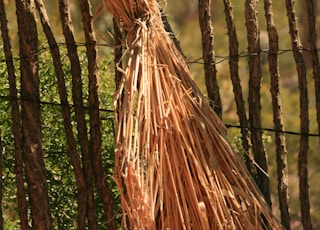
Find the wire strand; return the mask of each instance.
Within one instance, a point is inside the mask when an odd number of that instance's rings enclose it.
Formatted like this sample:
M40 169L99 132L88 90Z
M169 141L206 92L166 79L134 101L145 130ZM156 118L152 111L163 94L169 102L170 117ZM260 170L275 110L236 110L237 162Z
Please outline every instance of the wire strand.
M256 127L243 127L239 125L229 124L223 124L225 125L227 129L234 128L240 129L244 128L252 130L258 130L272 132L276 133L277 132L290 135L304 136L313 137L320 137L320 134L310 133L304 133L292 131L282 130L277 130L277 129L261 127L262 128ZM56 102L38 101L38 103L42 105L55 106L61 107L64 106L72 107L72 109L75 105L74 104L60 103ZM0 95L0 99L3 101L9 101L13 100L24 101L33 101L33 100L25 98L15 97ZM101 108L94 106L88 107L90 106L83 106L84 109L88 110L93 109L97 109L101 112L112 113L115 111L111 109Z

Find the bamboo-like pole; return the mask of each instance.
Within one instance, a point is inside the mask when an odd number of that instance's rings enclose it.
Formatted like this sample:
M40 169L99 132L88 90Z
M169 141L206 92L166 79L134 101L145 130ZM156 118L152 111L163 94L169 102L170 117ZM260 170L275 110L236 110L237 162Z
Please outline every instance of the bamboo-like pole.
M316 106L317 115L318 131L319 136L320 134L320 66L318 52L317 44L316 23L315 9L317 9L316 4L315 2L311 0L307 0L306 2L308 15L308 27L309 31L308 36L308 42L310 49L313 73L315 90Z
M49 202L48 187L46 177L42 146L41 124L39 96L38 54L38 38L35 14L34 6L29 1L23 0L16 0L19 42L20 69L21 97L22 138L23 156L27 180L32 222L33 229L52 229L52 225Z
M249 171L254 178L256 177L256 172L254 164L254 157L252 151L250 135L248 118L247 118L245 105L242 90L239 73L239 46L235 24L234 19L233 11L233 7L230 0L224 0L225 13L228 32L229 42L229 57L230 55L229 63L230 75L233 87L234 96L236 104L241 130L242 145L245 152L246 153L245 158L246 166Z
M106 183L104 170L103 168L101 156L102 152L101 135L101 119L99 111L98 79L98 66L97 61L96 38L93 26L93 18L92 14L91 5L88 0L79 0L85 37L88 63L89 85L89 96L88 100L89 104L90 126L90 148L94 174L95 182L99 195L102 201L106 222L107 229L116 229L116 225L114 215L114 208L112 196L112 193Z
M85 229L86 223L86 209L87 205L86 202L87 196L83 172L82 171L80 159L78 151L75 137L73 131L71 115L70 107L69 105L64 73L61 61L61 57L59 48L50 25L48 15L42 0L36 0L36 6L39 12L40 20L42 24L43 30L50 46L50 50L56 75L59 92L60 99L62 106L62 114L67 143L70 155L71 162L74 171L77 189L77 225L78 229Z
M2 0L0 2L0 13L1 33L3 42L4 50L6 61L8 74L10 95L11 99L11 107L12 129L14 140L15 169L16 176L17 196L19 217L20 219L20 225L22 230L29 230L28 220L27 207L26 195L24 187L23 162L22 153L21 132L21 128L19 110L19 104L17 100L18 96L16 81L16 77L14 65L13 61L12 48L10 40L5 9L4 4Z
M249 120L251 131L251 138L254 157L256 163L259 167L257 169L257 173L256 182L267 202L271 207L270 189L269 178L267 175L268 171L268 162L267 155L262 138L261 121L261 103L260 99L261 97L260 93L262 76L260 56L260 36L257 13L258 9L258 0L246 0L245 7L245 13L247 32L250 76L249 77L249 94L248 98L249 106Z
M288 200L289 195L288 192L288 174L287 155L285 139L284 128L284 123L283 119L281 99L280 94L280 84L279 86L280 76L278 62L278 55L279 47L278 35L277 30L274 24L272 10L272 0L265 0L264 3L265 15L267 23L267 27L269 39L269 52L268 56L269 64L269 69L271 81L270 90L272 99L273 115L273 119L275 130L275 138L277 158L278 184L278 192L279 206L281 217L281 223L287 230L291 229L290 224L290 220Z
M90 229L96 229L97 227L96 209L95 206L93 186L93 171L91 155L90 156L89 147L88 133L87 129L84 110L83 101L82 79L81 68L79 57L77 51L77 45L76 47L74 36L70 10L70 4L69 0L59 0L59 4L60 16L62 24L63 33L66 41L67 47L68 56L70 60L71 67L72 83L72 94L76 119L77 123L78 137L82 155L82 163L85 182L87 193L87 209L88 225Z
M198 12L199 16L199 21L202 38L202 45L204 65L205 79L208 97L210 101L210 103L214 110L221 119L222 117L222 107L221 100L217 78L217 73L215 61L214 38L214 34L211 19L211 0L199 0Z
M312 229L312 226L310 212L310 206L308 190L308 148L308 144L309 140L308 136L309 128L309 122L308 99L308 92L306 74L306 68L302 52L302 48L298 32L298 29L294 7L294 1L290 0L286 0L286 4L289 27L291 39L291 43L293 51L293 56L295 60L298 77L299 84L300 100L300 131L302 134L300 137L300 144L298 160L298 165L300 206L302 224L304 229Z

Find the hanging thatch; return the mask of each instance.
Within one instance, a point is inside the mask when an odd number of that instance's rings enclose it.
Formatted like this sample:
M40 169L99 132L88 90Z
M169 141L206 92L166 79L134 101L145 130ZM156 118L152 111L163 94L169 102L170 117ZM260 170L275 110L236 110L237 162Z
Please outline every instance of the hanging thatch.
M108 6L118 24L125 32L127 49L123 58L125 68L121 70L123 74L123 80L117 93L118 123L116 141L116 165L115 180L120 190L123 212L123 227L135 229L263 229L263 224L268 229L281 229L280 225L274 218L271 212L239 157L231 148L225 137L225 129L207 101L193 82L185 61L164 29L158 4L155 0L108 0Z

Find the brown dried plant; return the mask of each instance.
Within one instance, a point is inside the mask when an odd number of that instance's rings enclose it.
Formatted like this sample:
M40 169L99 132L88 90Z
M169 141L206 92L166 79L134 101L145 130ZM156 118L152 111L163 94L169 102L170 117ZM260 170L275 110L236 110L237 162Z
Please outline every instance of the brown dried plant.
M164 29L158 4L155 0L107 0L108 6L114 17L116 22L126 33L125 44L127 48L123 56L124 68L119 70L123 73L121 84L116 95L117 119L116 146L115 155L116 161L114 178L120 191L123 213L123 227L134 229L282 229L272 213L238 155L233 151L225 137L225 129L221 121L211 108L207 100L193 82L187 64Z

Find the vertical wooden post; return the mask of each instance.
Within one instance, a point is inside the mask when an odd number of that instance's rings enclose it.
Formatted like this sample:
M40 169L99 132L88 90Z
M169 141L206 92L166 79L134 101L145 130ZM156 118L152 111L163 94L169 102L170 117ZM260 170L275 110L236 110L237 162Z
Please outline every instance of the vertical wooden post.
M308 36L308 44L309 44L311 60L313 73L315 88L316 105L317 115L318 130L318 134L320 134L320 67L318 53L317 42L316 25L316 21L315 23L316 17L315 12L317 8L317 0L316 3L312 0L308 0L306 1L307 9L307 27L309 31Z
M294 0L286 0L286 4L289 27L293 52L294 59L296 63L297 70L299 83L300 101L300 131L302 134L300 137L300 144L298 160L299 189L300 193L300 207L302 224L304 229L312 229L312 226L310 212L310 206L308 190L308 144L309 121L308 100L308 92L306 74L306 68L302 52L302 48L298 32L298 28L296 20L296 16L294 8Z
M269 41L269 52L268 57L271 82L270 90L272 99L273 115L273 119L275 130L275 138L277 159L278 183L278 188L279 206L281 217L281 222L284 227L288 230L290 229L290 219L288 201L288 174L287 155L285 139L284 130L284 123L282 113L282 109L280 93L280 88L279 84L280 76L278 62L278 55L279 47L278 35L277 30L274 24L272 10L272 0L265 0L264 5Z
M26 0L16 0L16 4L18 24L19 46L21 80L22 116L22 135L23 157L26 171L26 175L28 186L28 191L30 203L32 220L34 229L52 229L47 183L45 173L45 168L42 149L41 130L40 105L39 100L39 87L38 64L38 42L37 31L34 8L34 2Z
M82 17L83 26L85 35L86 42L86 46L88 62L89 84L89 104L90 126L90 143L91 158L93 166L93 170L95 181L95 185L97 186L98 192L103 204L103 207L106 219L106 223L107 229L116 229L116 225L114 215L114 207L113 203L112 194L106 183L104 170L102 164L101 153L102 155L101 142L101 119L99 111L98 81L98 67L97 62L96 39L94 30L93 26L92 13L90 2L87 0L79 0Z
M19 110L19 105L17 99L17 91L15 70L13 62L12 53L12 48L9 35L6 14L3 1L4 0L0 0L0 18L2 39L3 41L7 67L9 83L11 102L11 110L12 126L12 130L14 138L14 145L15 165L16 181L17 191L18 209L20 221L20 226L22 230L29 230L28 220L27 209L27 204L24 186L23 163L22 153L21 132L21 126Z
M91 229L97 229L97 223L95 203L94 199L93 182L93 172L92 161L91 156L89 150L89 143L84 110L83 101L82 79L81 74L81 67L74 36L70 10L70 4L69 0L59 0L59 4L60 16L62 24L63 32L67 45L68 56L70 60L71 64L72 86L72 94L75 112L79 142L82 154L83 171L84 175L87 193L87 205L88 228Z
M262 72L261 73L260 50L260 45L258 19L258 0L246 0L245 5L245 15L247 31L248 46L250 75L249 80L249 95L248 99L249 105L249 120L251 131L251 138L252 142L255 161L258 165L256 182L261 191L265 198L267 203L271 206L270 190L269 179L266 173L268 173L268 166L267 157L264 145L262 138L261 121L261 106L260 95Z
M199 21L202 38L202 46L204 63L205 79L207 89L208 97L210 101L210 105L211 105L218 116L222 119L222 108L221 99L219 91L219 88L216 75L215 59L214 42L214 38L213 29L211 21L211 0L199 0Z
M75 137L73 133L71 119L71 114L70 107L68 102L68 98L66 86L64 78L64 74L62 64L60 59L61 57L59 49L50 25L48 16L44 6L42 0L36 0L36 5L38 9L40 18L43 28L46 37L51 48L50 49L56 74L59 92L60 99L62 106L61 110L66 134L67 142L69 150L71 162L74 171L77 188L77 212L78 210L77 219L77 230L84 230L86 226L87 203L86 202L87 196L84 178L78 153Z
M246 166L251 175L256 179L256 172L255 167L253 163L254 158L253 156L250 137L249 125L246 113L245 103L244 102L239 74L239 46L235 24L234 22L233 7L230 0L224 0L225 13L228 32L229 42L229 57L230 55L229 63L230 75L233 87L233 90L237 109L237 113L239 118L239 122L241 127L241 131L242 145L245 152L246 153L245 158Z

